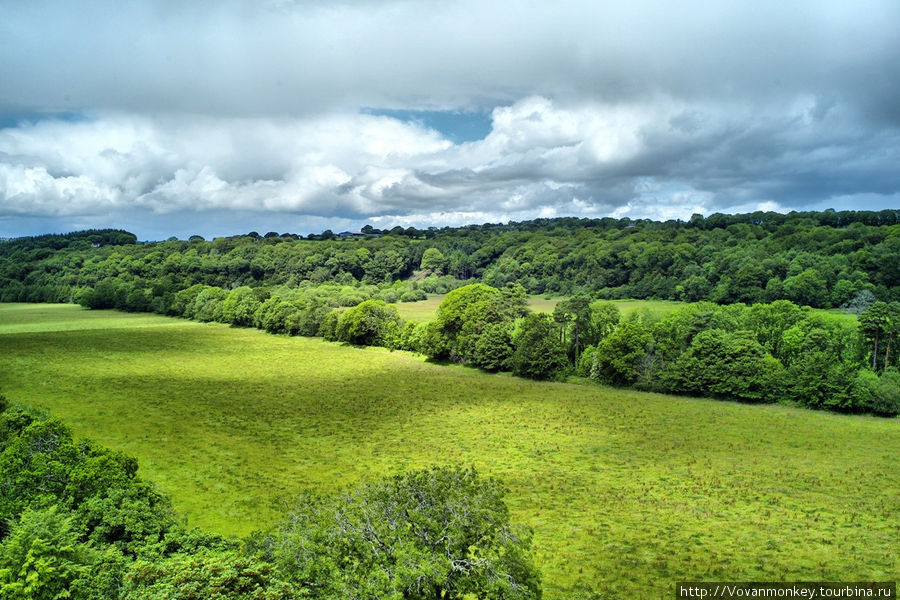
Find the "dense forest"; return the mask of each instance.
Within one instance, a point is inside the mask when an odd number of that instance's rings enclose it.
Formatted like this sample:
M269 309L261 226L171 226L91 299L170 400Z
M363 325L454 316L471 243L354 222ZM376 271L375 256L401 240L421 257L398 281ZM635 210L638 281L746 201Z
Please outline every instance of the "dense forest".
M0 301L76 301L87 307L147 311L351 343L417 351L434 358L539 379L551 379L576 374L606 384L754 402L791 402L814 408L891 415L900 414L900 351L900 211L719 215L666 222L570 218L457 228L377 230L367 225L358 235L325 233L307 238L274 232L222 238L140 243L128 232L108 230L15 239L0 244ZM680 300L693 303L666 317L642 312L623 318L608 300L622 297ZM403 323L392 303L425 299L425 293L448 293L433 323ZM567 295L552 315L529 314L524 301L530 292ZM841 307L859 319L812 310Z
M755 403L780 402L839 412L900 415L900 211L719 215L682 222L564 219L428 230L366 228L359 234L301 236L275 233L144 243L128 232L107 229L0 241L0 301L77 302L86 307L151 312L293 335L321 336L331 341L419 352L431 358L541 380L576 376L602 384ZM279 524L245 539L229 539L188 528L164 494L138 476L136 460L75 437L59 420L0 398L0 594L5 598L244 598L265 599L371 597L398 598L541 598L540 575L533 562L530 531L511 525L502 485L465 468L434 468L398 475L332 496L301 496ZM394 304L422 300L426 293L446 294L433 321L403 322ZM610 299L627 297L682 300L686 305L663 316L643 309L624 316ZM533 314L526 305L529 293L564 295L551 314Z
M119 298L106 300L127 308L165 312L175 292L199 283L221 288L334 284L353 286L392 283L425 271L420 287L429 292L445 292L471 278L499 288L510 282L521 283L529 294L586 294L600 298L649 298L726 303L789 300L797 304L823 308L843 306L865 289L884 302L900 300L900 209L875 212L754 213L739 215L694 216L689 222L567 218L425 230L395 228L385 232L366 226L363 233L342 237L327 232L301 240L296 234L254 233L205 241L201 238L138 244L134 235L119 231L98 231L14 239L0 243L0 301L70 301L89 287L114 288Z
M532 562L530 531L510 524L504 488L493 479L480 477L472 468L441 467L411 472L367 484L334 496L306 495L298 499L280 524L242 540L225 538L186 527L166 495L137 475L137 460L74 436L66 426L51 416L19 404L11 405L0 395L0 471L4 475L0 493L0 597L9 600L70 599L77 600L271 600L359 598L460 598L468 594L483 598L536 599L541 597L540 574Z

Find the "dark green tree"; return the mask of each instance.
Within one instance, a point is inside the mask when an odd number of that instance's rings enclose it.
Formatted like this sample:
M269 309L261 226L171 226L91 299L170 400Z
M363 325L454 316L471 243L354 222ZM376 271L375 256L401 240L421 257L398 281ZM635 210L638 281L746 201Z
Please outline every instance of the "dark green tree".
M569 365L565 347L555 330L553 322L549 315L541 314L529 314L523 318L517 326L513 336L512 342L515 349L511 359L513 374L534 379L552 379L563 373Z
M784 369L780 362L769 354L756 340L752 333L747 331L727 332L720 329L711 329L700 332L695 336L686 352L679 357L667 374L668 384L674 391L756 402L773 402L781 398L781 389L784 384Z
M439 274L443 273L446 262L446 259L439 249L432 247L426 249L423 253L420 265L420 269L425 270L429 270Z
M255 314L261 304L253 289L248 286L242 286L230 291L222 304L222 318L223 322L245 327L250 327L254 325L255 321Z
M426 353L436 358L449 358L455 360L466 360L471 358L478 338L489 321L491 314L491 308L501 295L498 289L483 284L477 283L464 286L449 292L438 308L436 317L429 328L425 343Z
M489 371L506 371L511 370L514 350L512 335L513 326L512 322L501 322L488 325L476 343L472 360L473 365Z
M590 374L591 378L598 381L615 385L629 385L634 383L641 374L640 368L652 339L651 333L641 322L631 321L621 324L611 333L600 341L594 354L594 360Z
M593 339L590 331L592 311L590 307L591 301L587 296L577 295L560 301L556 306L553 313L554 321L560 325L563 335L563 341L567 346L569 355L573 364L576 364L583 349Z
M595 345L602 339L612 333L621 321L621 313L617 306L612 302L608 301L595 301L590 303L589 307L590 311L590 325L587 330L585 343L591 345Z
M873 371L880 371L886 369L891 364L891 359L897 360L896 340L900 331L900 303L894 302L890 304L882 302L876 302L858 317L861 332L869 346L870 365Z

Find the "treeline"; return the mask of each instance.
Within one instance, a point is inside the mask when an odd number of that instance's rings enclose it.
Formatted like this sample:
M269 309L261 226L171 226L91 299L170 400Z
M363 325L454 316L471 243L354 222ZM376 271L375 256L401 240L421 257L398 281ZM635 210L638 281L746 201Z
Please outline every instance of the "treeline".
M371 598L439 598L540 599L540 576L532 561L530 531L510 525L503 488L497 481L480 477L472 468L436 468L400 475L332 496L303 495L280 524L242 540L217 536L186 527L166 496L139 476L135 459L74 437L69 429L57 420L23 406L9 404L0 395L0 597L9 600L69 599L73 600L271 600Z
M900 414L900 304L860 300L858 319L844 313L833 314L781 300L770 303L718 305L707 302L689 304L663 317L644 310L623 317L614 302L577 295L559 302L552 315L530 313L524 286L510 283L500 289L477 282L449 291L431 323L404 322L390 301L414 295L421 290L399 293L398 284L388 288L331 286L258 288L243 286L229 291L200 283L175 294L166 314L207 322L212 321L292 335L319 336L331 341L420 352L436 360L457 362L490 371L505 371L533 379L557 379L574 374L602 383L646 390L756 402L791 402L812 408L854 413L865 412L888 416ZM90 304L93 290L81 299L86 306Z
M415 350L435 358L460 362L491 371L510 371L517 375L539 379L559 378L573 372L601 383L654 391L712 397L751 402L790 402L817 409L891 416L900 414L900 303L876 302L855 319L805 308L784 300L766 304L719 306L708 302L691 304L662 318L647 311L637 311L624 319L614 303L577 295L559 303L552 315L528 314L523 287L512 284L500 290L483 284L471 284L450 292L439 308L436 319L428 324L401 323L394 308L371 301L340 314L333 313L324 321L320 332L326 339Z
M178 291L199 284L224 288L316 285L326 283L350 286L383 284L420 277L425 291L447 291L463 281L480 281L498 288L518 282L531 294L587 295L603 298L645 298L749 304L782 300L822 308L843 307L864 291L885 302L900 301L900 210L874 212L832 211L782 214L766 212L732 215L695 216L686 222L619 219L540 219L526 222L425 230L396 228L354 240L318 235L314 241L292 234L252 234L204 241L202 237L143 244L128 241L86 243L85 234L69 234L80 240L63 243L68 236L47 236L0 242L0 301L70 301L104 281L119 288L130 286L159 304Z
M389 237L354 241L317 242L284 238L259 238L241 236L214 240L176 241L131 245L72 246L58 250L32 247L33 237L21 245L18 240L0 243L0 301L41 302L77 302L88 293L94 306L136 311L153 311L168 315L176 293L196 285L202 285L230 290L245 285L260 289L281 286L309 288L323 284L359 288L398 285L394 288L399 294L419 288L426 293L444 293L461 284L455 277L432 271L424 272L414 284L397 284L418 267L424 250L407 240ZM355 295L367 297L372 292L360 289Z

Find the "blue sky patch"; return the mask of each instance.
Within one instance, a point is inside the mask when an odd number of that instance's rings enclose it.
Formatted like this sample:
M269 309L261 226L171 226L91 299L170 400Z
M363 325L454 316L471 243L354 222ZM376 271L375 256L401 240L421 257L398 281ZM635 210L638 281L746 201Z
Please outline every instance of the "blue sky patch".
M50 113L46 112L22 111L12 111L8 112L0 112L0 129L16 127L29 123L35 123L46 120L53 120L71 123L81 122L87 120L87 117L82 113L74 111L54 112Z
M456 144L484 139L491 132L492 122L491 111L438 111L382 109L366 108L362 113L378 116L387 116L401 121L420 124L428 128L436 130L449 140Z

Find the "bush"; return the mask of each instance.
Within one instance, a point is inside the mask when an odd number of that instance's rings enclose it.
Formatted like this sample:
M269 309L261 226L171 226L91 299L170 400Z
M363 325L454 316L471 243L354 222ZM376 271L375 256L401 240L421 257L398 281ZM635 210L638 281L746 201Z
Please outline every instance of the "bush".
M403 293L400 297L400 302L414 302L427 300L427 294L420 289L414 289Z
M409 321L404 324L400 336L399 348L404 350L416 352L423 352L423 342L427 329L427 324Z
M336 310L331 310L324 318L318 330L318 335L329 341L337 341L336 332L338 321L340 316L340 312Z
M35 600L65 598L88 600L92 599L85 587L74 583L86 576L95 554L89 547L78 541L78 533L73 527L71 517L53 506L40 510L25 510L13 524L9 535L0 546L0 597L9 600Z
M581 377L589 377L596 353L596 347L588 344L584 349L579 357L576 365L575 366L575 374Z
M900 415L900 371L894 368L888 368L881 376L870 407L871 411L877 414L887 416L895 416Z
M287 584L276 577L274 568L270 565L235 552L216 552L204 550L194 555L178 555L158 563L138 562L132 568L126 579L122 600L292 600L297 596Z

